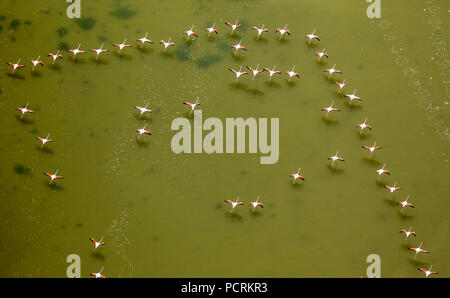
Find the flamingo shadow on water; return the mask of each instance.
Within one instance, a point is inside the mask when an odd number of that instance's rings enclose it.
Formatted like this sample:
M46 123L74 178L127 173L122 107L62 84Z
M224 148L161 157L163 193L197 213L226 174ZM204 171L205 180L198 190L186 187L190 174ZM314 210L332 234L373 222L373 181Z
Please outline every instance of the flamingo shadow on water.
M26 78L21 75L17 73L8 73L7 75L12 78L15 79L26 80L24 79Z
M27 125L30 125L34 123L34 120L29 118L23 117L18 116L20 115L15 115L16 119L20 122Z
M321 119L326 125L335 125L339 124L339 121L326 116L322 116Z
M224 213L224 215L234 221L242 222L243 221L243 217L237 213L236 212L232 212L232 213L228 211Z
M104 262L106 259L104 255L103 253L102 255L102 253L98 251L95 251L90 255L94 258L100 260Z
M267 80L265 83L265 85L269 86L268 87L280 89L281 88L281 84L278 83L272 80Z
M370 157L365 157L361 159L366 163L370 164L371 165L377 166L381 165L381 162L377 161L374 156Z
M230 89L243 90L248 90L248 86L247 85L240 82L241 81L237 81L235 82L229 83Z
M327 165L327 166L332 173L337 174L343 174L345 173L345 169L342 168L337 166L334 166L330 164Z

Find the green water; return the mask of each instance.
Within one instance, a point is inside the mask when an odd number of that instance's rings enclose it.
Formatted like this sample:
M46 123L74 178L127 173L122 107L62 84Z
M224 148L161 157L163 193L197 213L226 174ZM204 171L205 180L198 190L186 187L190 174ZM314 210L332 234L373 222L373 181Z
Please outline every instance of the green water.
M78 21L66 17L66 1L3 0L0 4L0 163L0 277L65 277L68 254L79 254L83 278L103 267L106 277L366 277L368 254L380 255L382 277L424 277L416 268L431 265L441 276L449 277L449 136L448 86L449 76L448 35L449 21L446 1L382 1L381 19L368 19L365 1L188 1L82 1L82 18ZM275 165L260 165L260 154L174 154L170 148L172 119L188 116L183 101L200 98L203 117L280 118L280 158ZM289 84L284 73L269 84L266 72L252 82L249 75L236 84L228 68L259 64L264 67L276 66L283 72L295 65L302 78ZM345 73L334 77L348 80L347 94L355 89L363 100L350 107L322 71L334 64ZM94 53L80 55L74 63L66 51L53 68L46 53L81 45L82 50L99 47L103 41L109 50L96 63ZM246 204L260 195L265 208L252 215L247 205L232 215L224 201L239 196ZM131 44L147 32L155 44L123 50L122 56L110 45L127 39ZM278 41L273 29L286 23L292 32L290 39ZM342 110L327 121L320 109L333 101ZM51 187L42 172L58 170L65 178ZM362 137L354 126L367 117L374 130ZM288 175L300 167L307 180L293 187ZM201 37L187 44L182 33L194 24ZM416 207L402 214L396 203L408 195ZM421 243L432 252L415 258L407 248ZM333 170L327 158L339 150L346 161ZM7 62L19 59L28 66L11 76ZM27 104L36 112L21 121L15 108ZM50 134L56 140L42 151L35 137ZM241 39L249 51L234 57L230 46ZM29 60L40 55L46 66L31 74ZM361 146L375 143L384 147L371 159ZM141 120L133 106L148 104L153 113ZM263 24L271 30L257 42L252 26ZM307 46L304 36L315 28L322 41ZM146 124L152 135L138 143L135 130ZM392 174L377 181L375 171L386 162ZM233 37L224 21L234 22L237 17L243 25ZM157 41L171 37L176 46L164 53ZM94 253L88 238L103 238L106 245ZM208 40L204 28L214 22L220 34ZM418 237L406 241L399 231L412 226ZM318 64L314 51L326 48L330 59ZM396 183L403 188L391 196L381 185Z

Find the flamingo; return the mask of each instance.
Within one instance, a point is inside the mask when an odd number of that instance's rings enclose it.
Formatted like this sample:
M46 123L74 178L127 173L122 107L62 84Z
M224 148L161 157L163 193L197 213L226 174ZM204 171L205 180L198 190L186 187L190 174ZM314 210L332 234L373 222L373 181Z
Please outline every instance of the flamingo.
M414 205L408 202L408 200L410 196L408 195L406 199L403 201L397 203L401 206L401 211L403 211L403 208L407 207L414 208Z
M328 107L321 108L321 111L325 111L327 112L326 117L328 117L329 113L335 111L340 111L340 109L333 107L334 103L334 101L332 101L330 106Z
M415 251L414 259L415 258L416 258L419 253L429 253L429 251L427 250L425 250L421 248L423 243L422 241L419 246L419 247L414 248L412 247L408 249Z
M349 99L350 106L352 104L353 100L356 100L354 99L361 101L363 100L359 97L355 95L357 90L355 88L353 94L345 94L345 97Z
M328 77L329 79L331 75L335 73L342 74L343 72L339 70L335 69L336 64L334 64L332 68L328 69L325 69L324 72L328 72L329 73Z
M192 112L193 112L196 107L200 105L199 100L198 96L195 102L195 103L188 102L184 102L182 103L191 107L191 109L189 114L190 116Z
M264 71L267 71L269 74L269 80L271 80L273 75L276 74L281 74L281 71L279 71L275 70L275 66L276 67L274 64L274 68L273 66L272 70L268 68L264 68Z
M95 277L96 278L105 278L104 274L103 276L102 273L102 272L104 268L103 266L101 270L99 271L101 272L95 273L90 273L90 275Z
M234 73L236 77L236 81L238 80L241 75L245 75L249 73L247 72L241 72L242 68L242 67L241 65L239 71L234 70L230 68L229 69L230 71Z
M53 54L52 52L47 55L47 56L52 57L52 64L54 64L58 58L61 59L63 58L62 55L61 56L59 49L56 54Z
M38 65L44 66L44 65L43 61L39 60L40 58L40 57L39 55L38 58L34 60L35 59L31 59L31 63L33 64L32 71L34 71L35 67Z
M239 201L239 196L238 198L237 196L236 201L226 200L223 201L230 204L231 204L232 207L230 213L232 213L235 207L242 205L244 205L244 203Z
M190 29L186 31L184 31L184 34L188 35L187 36L186 40L189 40L190 36L193 36L198 37L198 34L197 33L193 31L194 25L192 25Z
M218 32L214 27L215 26L215 22L211 27L207 27L206 30L208 33L208 37L210 37L211 33L215 33L217 36Z
M94 249L96 249L101 246L105 245L105 243L103 241L103 237L99 240L101 241L97 241L93 238L89 238L89 239L94 245Z
M101 47L98 49L92 49L89 51L97 53L96 54L96 60L98 60L100 54L106 52L110 51L106 49L103 49L104 43L102 43Z
M241 45L242 40L240 40L239 43L238 43L230 47L235 49L234 54L235 56L240 48L241 49L247 51L248 51L247 48Z
M370 155L372 155L373 152L377 150L381 149L384 147L376 146L376 141L373 146L360 146L364 149L366 149L370 151Z
M407 238L411 235L416 236L416 234L413 230L412 232L412 227L410 227L409 230L403 229L400 231L400 233L404 233L406 237L405 239L409 239Z
M147 109L148 103L144 106L146 107L135 106L136 109L140 111L140 114L139 118L141 118L143 114L147 112L150 113L153 111L149 109Z
M262 208L264 208L263 204L260 202L258 202L260 197L260 195L258 195L257 200L253 202L252 200L250 203L250 204L252 207L252 214L258 206Z
M169 38L169 40L167 42L163 40L160 41L160 45L161 43L164 47L164 50L163 51L165 52L169 46L173 46L176 44L173 42L171 42L171 38Z
M319 36L314 34L316 29L315 28L311 34L307 34L306 37L307 39L308 37L308 46L310 46L310 45L312 41L312 40L316 39L317 41L321 41L320 40Z
M246 68L252 72L253 76L252 80L254 80L257 74L261 73L265 70L263 69L259 70L258 67L259 69L259 63L256 68L256 69L253 68L249 66L246 66Z
M59 176L57 175L59 170L58 168L54 174L46 173L48 172L43 172L43 174L50 178L50 180L49 184L51 185L55 179L63 179L63 176Z
M29 103L27 103L25 107L21 108L17 108L15 109L21 112L20 120L21 119L22 119L25 113L34 113L34 111L33 111L29 109L28 110Z
M70 49L69 52L73 53L72 60L75 60L75 56L80 53L80 54L82 53L86 53L86 51L82 50L80 50L81 44L81 42L76 49Z
M322 52L317 51L315 54L317 57L318 55L318 61L320 62L322 57L324 57L328 58L328 54L325 52L325 48L323 48Z
M263 34L261 33L268 32L268 29L266 28L264 28L264 23L261 28L260 28L256 26L252 27L252 29L257 31L257 39L258 41L261 36Z
M25 67L25 65L19 64L21 59L18 59L17 63L8 62L6 63L12 67L11 75L12 74L14 74L15 70L20 68Z
M291 71L286 71L286 73L289 77L288 81L289 81L294 77L300 78L298 77L300 77L299 74L300 73L294 72L295 66L296 65L294 65Z
M48 134L46 138L38 137L35 138L37 139L42 143L41 146L41 150L47 142L48 143L55 141L54 140L49 138L50 134Z
M149 131L145 129L147 125L146 123L145 126L142 128L136 130L136 132L140 133L139 134L138 137L139 140L143 134L150 135L151 135L150 131Z
M390 191L390 193L392 193L396 191L401 189L401 188L396 186L397 184L397 182L395 182L393 186L384 185L384 187Z
M372 130L372 129L371 125L366 124L367 120L367 118L365 118L364 122L358 124L357 127L361 128L360 129L360 134L362 134L364 129L366 128L370 130Z
M347 81L344 79L345 80L341 83L340 83L336 81L332 83L337 84L335 85L339 86L339 88L338 92L342 92L343 88L348 85L350 84L345 82Z
M376 171L379 177L380 176L383 174L385 174L390 175L390 171L385 169L384 169L386 165L386 163L384 163L382 168L376 170Z
M141 38L137 39L138 40L136 41L141 43L140 48L143 48L144 44L147 43L153 44L153 41L149 39L147 39L148 33L147 31L145 35L145 36Z
M283 29L279 28L276 29L275 32L279 32L280 34L279 40L281 40L281 38L282 38L284 34L288 34L290 37L290 32L287 28L287 23Z
M431 267L427 270L422 268L418 268L418 270L425 273L426 277L427 277L434 274L438 274L438 272L435 272L431 271L432 267L432 265L429 266Z
M231 32L230 34L233 35L235 30L243 25L239 24L238 25L238 20L236 20L235 24L233 24L229 22L225 22L226 25L230 26L232 31Z
M132 45L126 44L124 43L128 40L125 38L123 42L120 44L117 43L112 45L115 47L118 47L119 49L119 51L118 51L120 55L122 49L130 47L132 47Z
M332 164L331 166L333 167L335 162L338 161L345 161L344 159L338 156L339 151L337 151L335 155L335 156L328 157L328 160L332 160Z
M300 175L299 174L299 173L301 169L300 167L297 172L298 173L294 173L290 174L290 178L291 177L293 178L292 183L293 184L295 183L297 179L299 179L303 181L305 180L305 177Z

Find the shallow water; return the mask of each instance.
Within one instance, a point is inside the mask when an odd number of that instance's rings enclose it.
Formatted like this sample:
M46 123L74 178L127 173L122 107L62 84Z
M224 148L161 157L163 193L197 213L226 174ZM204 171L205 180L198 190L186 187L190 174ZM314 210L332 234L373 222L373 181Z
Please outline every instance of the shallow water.
M439 276L449 277L449 136L449 100L448 13L445 1L382 1L382 19L367 19L365 1L284 1L282 6L279 1L82 1L82 20L67 19L65 1L1 1L0 6L0 151L0 277L65 277L68 254L79 254L83 278L103 267L106 277L366 277L367 255L380 255L382 277L423 277L416 267L433 265ZM204 117L280 118L280 159L275 165L260 165L260 154L174 154L170 148L172 119L189 116L182 102L199 96ZM253 81L247 76L237 85L227 68L258 64L270 67L275 65L284 72L295 65L302 78L289 83L284 74L269 83L265 73ZM80 55L74 63L66 51L63 60L51 67L47 52L76 47L81 41L82 49L97 48L103 41L109 50L97 63L92 53ZM334 78L348 80L348 93L355 89L363 101L350 107L322 71L334 64L345 73ZM260 195L265 208L252 215L247 205L232 215L223 201L239 196L246 204ZM147 33L156 44L140 49L133 47L119 55L110 43L131 42ZM42 172L58 169L65 179L50 187ZM333 101L342 110L327 121L320 109ZM233 37L223 22L238 18L244 27ZM292 38L279 41L272 30L287 23ZM187 44L181 33L193 24L201 37ZM395 203L408 195L416 207L402 214ZM354 126L367 117L374 130L362 137ZM339 150L346 161L333 170L326 158ZM6 62L20 59L28 65L13 77ZM300 167L307 180L293 187L288 176ZM407 247L420 244L432 252L414 259ZM263 23L272 31L257 41L251 27ZM361 146L375 143L384 147L371 160ZM29 59L41 55L46 65L32 75ZM322 40L308 47L303 36L316 28ZM393 175L377 181L375 170L386 162ZM141 120L133 106L148 104L154 113ZM15 108L27 104L36 112L21 121ZM42 151L35 137L50 134L56 140ZM241 39L249 51L234 57L230 46ZM105 238L106 246L94 253L88 237ZM146 123L152 134L138 143L135 131ZM171 37L176 46L163 54L157 41ZM203 28L215 22L220 34L208 40ZM405 241L398 231L412 226L418 237ZM330 60L318 63L313 53L326 47ZM402 190L390 195L381 185L398 183Z

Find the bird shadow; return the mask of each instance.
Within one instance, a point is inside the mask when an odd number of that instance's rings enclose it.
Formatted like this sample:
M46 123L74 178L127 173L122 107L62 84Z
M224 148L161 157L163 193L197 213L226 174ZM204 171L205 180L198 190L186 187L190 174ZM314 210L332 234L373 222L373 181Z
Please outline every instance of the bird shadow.
M397 209L397 214L398 214L402 221L410 221L414 219L414 215L409 215L407 214L407 210L401 211L401 209L399 209L398 211Z
M364 133L360 133L360 131L357 131L356 133L359 137L361 140L362 140L370 136L370 134L363 132Z
M376 184L381 187L385 187L383 186L386 185L384 181L380 179L377 178L375 181Z
M296 80L292 80L286 79L286 81L287 85L291 87L295 87L298 83L298 81Z
M430 264L427 262L425 262L418 260L418 257L414 258L415 257L410 257L408 260L408 262L412 264L416 267L428 267ZM405 244L401 245L403 246L408 250L409 250L408 246Z
M251 216L256 217L261 217L262 215L262 213L255 209L253 212L251 207L249 210L249 211L251 215Z
M113 52L113 55L119 58L119 59L128 60L130 61L134 59L133 58L132 55L116 52Z
M281 85L278 83L272 80L269 80L264 83L269 87L273 87L279 89L281 88Z
M370 164L371 165L377 166L381 165L381 162L378 161L373 158L375 157L365 157L361 159L366 163Z
M248 88L249 87L245 84L243 84L239 81L235 82L229 83L230 89L243 90L247 90Z
M237 62L241 62L245 60L246 58L247 57L237 54L232 53L230 54L234 61Z
M16 73L9 73L7 74L10 78L15 79L25 80L26 79L22 76Z
M233 33L233 35L231 32L226 35L230 38L237 39L241 39L241 35L237 33Z
M50 183L45 183L43 184L47 185L47 187L53 190L59 191L63 191L65 189L62 186L56 183L48 184Z
M75 59L70 59L71 62L76 65L81 65L86 64L87 60L86 62L86 59L84 59L76 57Z
M291 39L286 37L282 37L281 40L278 36L276 39L276 40L281 43L285 44L290 42Z
M99 260L104 261L107 259L105 257L101 252L95 251L91 254L92 256L93 257Z
M255 87L255 88L248 89L247 91L251 94L257 96L263 96L264 94L264 92L263 92Z
M136 47L138 51L139 51L145 54L152 53L154 50L154 48L149 47L145 47L145 46L141 48L140 46L138 47Z
M107 65L109 64L109 60L104 59L100 58L96 59L95 57L91 57L91 61L92 61L99 65Z
M346 104L350 109L351 110L360 110L362 107L363 106L352 104L349 102L346 103Z
M253 39L257 42L260 42L266 44L268 43L268 40L266 38L262 37L261 37L258 39L256 35Z
M58 64L49 64L49 67L51 70L60 72L62 71L62 67Z
M26 118L25 115L22 119L19 115L16 114L15 116L18 121L24 124L29 125L34 123L34 120Z
M236 212L232 212L234 213L227 211L229 212L225 212L224 215L232 220L241 222L243 221L243 217L237 213Z
M139 136L136 136L136 140L137 144L141 147L148 147L150 143L151 142L146 141L143 137L139 138Z
M294 183L290 182L291 187L296 188L302 188L304 185L304 183L301 183L304 181L295 181Z
M175 57L173 53L172 52L162 51L161 50L160 56L166 58L170 59L174 59Z
M339 121L329 118L331 117L322 116L321 118L323 122L327 125L336 125L340 122Z
M330 164L327 165L327 166L331 172L335 173L336 174L344 174L345 170L344 169L339 167L333 166Z
M141 116L139 115L141 114L135 114L134 117L135 115L135 119L140 120L147 121L145 122L151 123L153 121L151 117L149 116L151 115L145 115L145 114Z
M42 76L41 72L40 72L36 70L34 71L30 71L31 75L34 77L42 77Z
M40 145L37 145L36 148L37 149L42 152L49 154L54 154L54 151L51 149L45 146L42 149Z

